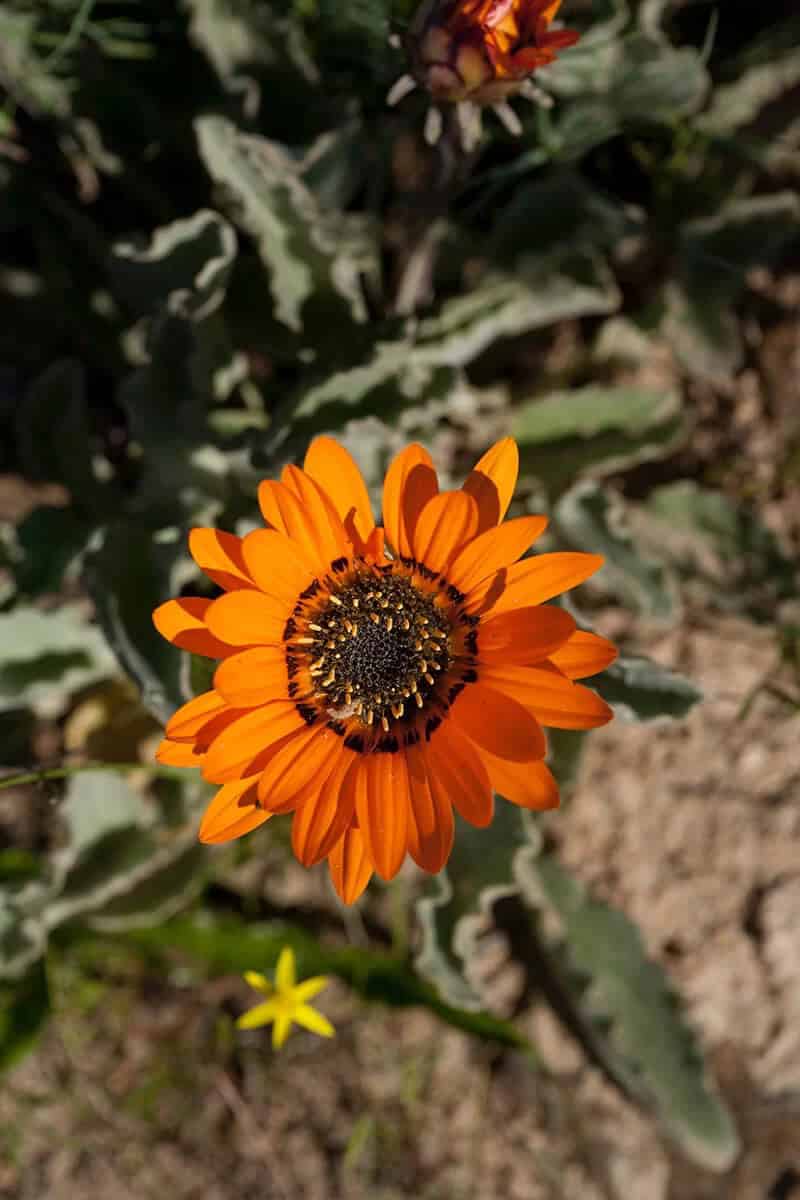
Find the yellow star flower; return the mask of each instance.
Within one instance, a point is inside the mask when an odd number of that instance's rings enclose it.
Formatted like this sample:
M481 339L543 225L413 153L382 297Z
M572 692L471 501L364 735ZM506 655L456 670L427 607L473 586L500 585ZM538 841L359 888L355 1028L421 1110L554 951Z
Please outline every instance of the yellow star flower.
M244 974L244 980L255 990L271 998L247 1011L237 1020L237 1027L244 1029L252 1029L267 1024L273 1023L272 1043L275 1048L280 1048L288 1038L293 1022L323 1037L333 1037L335 1030L327 1018L310 1006L308 1002L328 984L327 976L316 976L297 984L296 979L296 969L294 951L288 946L282 949L276 967L274 984L262 974L251 970Z

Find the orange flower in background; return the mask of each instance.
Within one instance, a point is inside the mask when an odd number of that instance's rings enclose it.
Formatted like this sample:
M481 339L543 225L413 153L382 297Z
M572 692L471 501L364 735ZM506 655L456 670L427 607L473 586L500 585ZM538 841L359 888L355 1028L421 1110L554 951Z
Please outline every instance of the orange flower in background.
M550 26L560 7L562 0L430 0L421 10L413 25L408 41L413 75L439 101L457 101L470 100L478 104L501 104L537 69L554 61L558 51L575 44L580 36L577 32L568 30L551 31Z
M440 492L430 455L419 445L408 446L390 465L383 488L383 527L376 526L364 481L348 452L332 439L319 437L309 448L302 470L292 465L258 489L265 526L241 538L213 529L192 529L188 546L199 567L224 591L217 599L181 598L160 605L153 617L163 636L186 650L221 660L212 687L173 715L157 756L162 763L200 767L206 780L221 786L202 819L200 838L222 843L254 829L276 813L293 813L292 842L297 859L308 867L327 857L334 886L347 904L359 897L374 871L387 880L397 873L407 853L427 872L438 872L448 859L454 836L454 810L476 827L491 823L495 791L521 807L543 811L558 805L558 787L544 761L546 746L542 725L584 730L610 721L611 708L596 694L573 680L602 671L617 655L611 643L577 628L570 614L544 602L587 579L603 563L599 555L553 552L518 560L548 524L542 516L523 516L501 524L516 485L519 453L511 438L497 443L478 463L460 490Z

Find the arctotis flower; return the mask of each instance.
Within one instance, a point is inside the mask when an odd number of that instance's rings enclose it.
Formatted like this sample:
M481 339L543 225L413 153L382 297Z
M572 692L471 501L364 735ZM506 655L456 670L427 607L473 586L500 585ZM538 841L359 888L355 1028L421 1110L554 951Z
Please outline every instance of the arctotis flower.
M308 867L327 857L335 888L348 904L362 892L373 872L391 880L408 852L424 871L438 872L449 857L454 835L454 810L477 827L491 823L494 792L525 808L542 810L558 806L558 788L546 764L543 725L582 730L607 723L613 713L599 696L573 680L597 673L615 659L610 642L577 628L570 614L545 602L589 577L603 563L599 555L549 552L519 560L548 523L543 516L524 516L502 523L516 484L519 454L511 438L497 443L478 463L460 490L440 491L431 458L416 444L396 456L383 483L383 526L376 526L364 482L350 455L331 438L319 438L311 444L302 469L288 465L279 481L263 481L258 496L266 526L241 538L212 529L193 529L188 542L194 560L224 593L215 599L181 598L164 603L154 614L155 625L168 640L188 651L220 659L211 690L193 699L172 716L157 757L164 763L197 767L219 790L205 813L199 836L206 842L224 842L254 829L274 814L293 813L292 842L297 859Z
M562 0L431 0L421 8L407 40L413 75L418 83L429 91L436 100L456 102L468 100L478 104L501 104L537 69L554 61L558 51L575 44L579 37L577 32L566 30L551 31L550 26L560 7Z

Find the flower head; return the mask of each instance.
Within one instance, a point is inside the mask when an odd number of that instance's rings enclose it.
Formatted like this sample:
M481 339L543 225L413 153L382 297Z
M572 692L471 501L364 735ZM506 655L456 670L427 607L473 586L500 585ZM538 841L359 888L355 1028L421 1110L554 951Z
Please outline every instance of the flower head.
M245 972L244 978L253 989L270 997L242 1015L237 1022L238 1028L251 1029L267 1024L273 1024L273 1046L278 1049L284 1044L291 1030L292 1023L297 1024L321 1036L332 1037L335 1031L329 1020L310 1006L309 1001L327 986L328 978L320 975L297 984L294 951L288 946L283 948L277 962L274 985L263 975L254 971Z
M438 872L449 856L454 834L453 810L478 827L491 823L494 792L527 809L557 807L558 788L544 761L546 746L542 725L581 730L607 723L613 714L602 698L573 680L600 672L617 654L606 639L577 629L570 614L544 602L587 579L603 563L599 555L549 552L517 561L547 526L543 516L523 516L503 523L519 470L516 444L505 438L484 455L459 491L440 491L430 455L412 444L391 462L383 488L383 526L376 526L364 481L348 452L325 436L311 443L302 470L292 465L258 489L265 526L241 538L213 529L192 529L188 543L195 561L224 592L215 599L185 597L167 602L153 614L158 630L180 648L221 660L210 690L187 703L171 717L157 756L162 763L200 767L206 780L221 786L201 821L200 838L219 843L248 833L276 813L293 813L292 842L297 859L308 867L327 857L335 888L347 904L359 896L374 871L390 880L408 853L427 872Z
M551 31L550 26L561 4L561 0L428 0L415 19L408 41L413 76L439 101L472 101L478 104L501 104L537 69L554 61L558 51L574 44L579 36L576 31L564 30Z

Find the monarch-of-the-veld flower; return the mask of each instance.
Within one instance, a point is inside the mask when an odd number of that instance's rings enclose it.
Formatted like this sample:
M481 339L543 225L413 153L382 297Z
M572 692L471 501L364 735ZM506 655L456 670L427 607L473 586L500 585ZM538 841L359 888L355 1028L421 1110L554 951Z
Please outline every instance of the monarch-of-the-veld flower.
M205 778L220 787L203 818L199 836L206 842L223 842L250 832L276 813L293 813L292 844L298 860L308 867L327 857L334 886L345 903L356 900L375 871L387 881L396 874L408 853L425 872L438 873L449 857L454 837L454 810L476 827L491 823L495 793L526 809L543 810L558 806L558 787L544 760L547 747L541 725L582 730L607 723L613 713L597 694L573 680L600 672L616 658L614 646L600 636L579 630L568 612L544 602L587 579L603 562L598 555L568 552L545 553L518 560L547 526L544 516L522 516L503 523L516 484L519 452L511 438L500 441L482 457L460 490L440 491L430 455L413 444L393 459L383 485L383 526L376 526L364 480L347 450L325 436L311 443L302 469L287 465L279 481L261 482L258 501L267 527L240 537L206 527L191 530L189 548L198 566L224 591L215 599L179 597L158 607L153 620L164 637L185 650L220 660L210 689L174 713L157 755L161 763L200 767Z
M549 28L561 5L561 0L428 0L419 11L413 22L406 41L413 76L437 101L456 102L467 100L477 104L503 104L535 70L554 61L558 51L573 45L580 38L576 31Z

